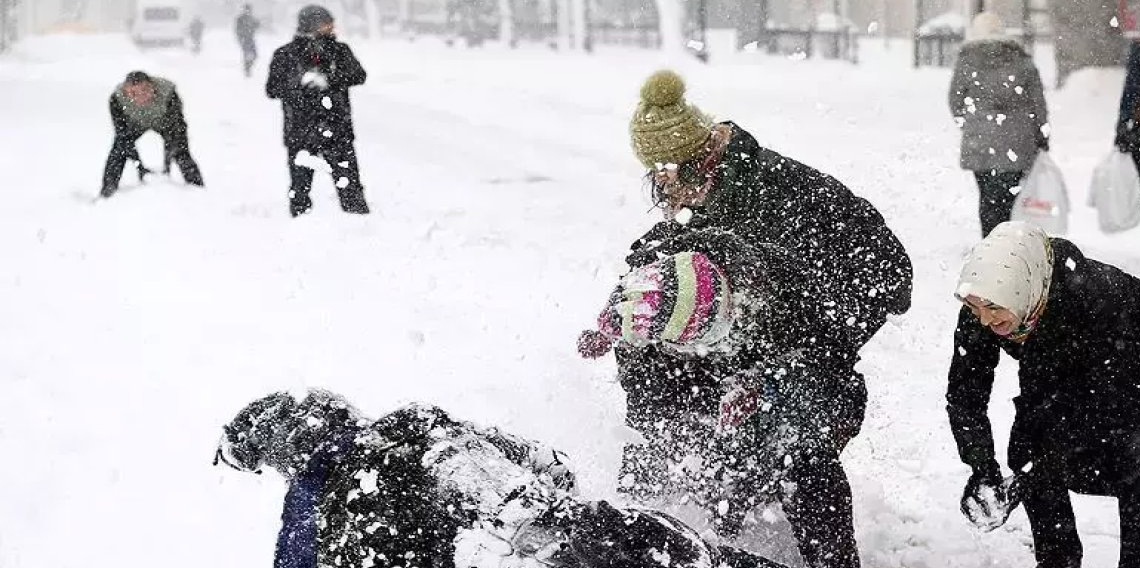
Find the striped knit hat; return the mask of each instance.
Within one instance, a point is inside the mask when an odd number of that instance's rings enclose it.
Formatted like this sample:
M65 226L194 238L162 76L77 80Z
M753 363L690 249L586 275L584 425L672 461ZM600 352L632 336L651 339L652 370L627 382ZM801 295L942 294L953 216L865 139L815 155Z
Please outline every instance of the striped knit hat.
M681 252L636 269L626 275L611 296L607 306L598 318L599 332L614 340L619 340L638 346L662 342L688 346L712 346L726 337L732 322L731 293L729 283L723 272L700 252Z

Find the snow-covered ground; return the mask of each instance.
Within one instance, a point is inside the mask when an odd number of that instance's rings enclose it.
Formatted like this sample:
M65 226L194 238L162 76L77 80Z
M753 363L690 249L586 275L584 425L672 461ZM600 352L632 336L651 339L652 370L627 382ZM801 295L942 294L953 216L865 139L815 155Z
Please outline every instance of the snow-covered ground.
M433 42L354 44L371 77L353 93L363 176L375 215L361 218L341 214L328 179L319 179L314 214L296 221L288 217L279 106L263 97L264 59L254 80L242 79L235 45L225 33L208 36L204 54L137 50L117 35L33 38L0 60L0 164L4 190L0 222L0 568L268 566L284 487L279 479L210 467L221 424L249 400L273 390L320 386L341 392L375 415L416 399L441 405L457 415L553 443L573 455L588 494L612 496L624 430L622 392L613 380L613 362L582 362L573 351L576 333L591 322L621 270L624 249L654 219L625 130L642 78L670 62L688 76L692 99L716 116L742 123L764 144L834 174L879 207L913 255L918 280L913 311L889 324L864 352L871 399L863 432L845 454L855 491L858 531L865 565L875 567L1032 566L1027 524L1021 511L996 534L978 535L959 515L957 501L968 471L957 460L942 405L956 304L949 294L962 256L976 238L976 193L969 175L957 169L957 134L945 108L946 70L909 68L907 45L865 44L862 65L743 56L706 67L639 51L604 50L593 56L526 49L451 50ZM136 67L176 80L185 101L193 149L209 187L203 191L163 182L125 188L110 201L93 203L111 136L106 98L123 75ZM1072 238L1095 256L1140 272L1136 235L1100 236L1084 199L1092 168L1109 148L1122 72L1086 70L1049 96L1054 119L1054 157L1067 173L1074 206ZM1078 499L1088 567L1115 566L1117 523L1112 499ZM1013 368L1006 367L995 393L994 415L1001 444L1012 412ZM790 537L777 523L774 537L747 536L743 544L789 561ZM146 139L143 157L159 163L158 139Z

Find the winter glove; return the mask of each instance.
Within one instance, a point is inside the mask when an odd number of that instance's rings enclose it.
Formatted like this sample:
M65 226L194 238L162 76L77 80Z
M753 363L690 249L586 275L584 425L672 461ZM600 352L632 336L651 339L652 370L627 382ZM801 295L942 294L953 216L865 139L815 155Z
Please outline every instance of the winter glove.
M568 464L568 457L564 453L548 447L539 447L531 450L528 460L533 470L538 473L549 475L557 488L568 491L573 491L576 486L576 477Z
M765 406L770 407L770 403L764 401L762 395L759 391L750 389L738 385L733 387L726 393L722 397L719 404L719 414L717 426L718 433L726 434L735 430L758 410Z
M308 71L302 75L301 81L301 85L310 89L325 90L329 89L329 83L327 75L315 69Z
M1003 525L1013 510L1020 502L1017 497L1016 476L1003 480L996 462L991 463L975 470L967 482L960 504L961 511L974 526L986 532L991 531Z
M1037 142L1037 148L1041 151L1046 152L1050 152L1050 143L1049 138L1045 137L1041 137Z
M578 352L583 358L596 359L600 358L607 354L612 349L613 341L610 337L596 330L584 330L579 336L577 344Z
M155 174L155 172L146 167L141 161L137 166L138 178L141 183L146 183L146 176Z

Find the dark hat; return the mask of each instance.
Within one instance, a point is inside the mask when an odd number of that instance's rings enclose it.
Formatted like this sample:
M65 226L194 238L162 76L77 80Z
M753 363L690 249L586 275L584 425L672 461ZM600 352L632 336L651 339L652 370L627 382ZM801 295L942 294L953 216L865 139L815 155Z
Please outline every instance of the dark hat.
M153 83L152 77L145 72L136 70L131 72L126 76L125 83L128 84L149 83Z
M331 13L324 7L317 5L310 5L301 9L298 15L298 33L314 33L322 24L332 23L334 19Z

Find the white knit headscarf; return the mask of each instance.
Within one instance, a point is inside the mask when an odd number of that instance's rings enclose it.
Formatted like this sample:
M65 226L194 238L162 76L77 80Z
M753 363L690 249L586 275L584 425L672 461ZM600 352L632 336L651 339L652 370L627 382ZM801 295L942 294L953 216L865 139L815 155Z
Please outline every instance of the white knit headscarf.
M1024 323L1047 295L1053 271L1051 246L1048 235L1038 227L1024 222L1011 221L1000 224L982 241L973 248L962 269L955 295L961 301L972 295L1007 309L1017 316L1019 323Z

